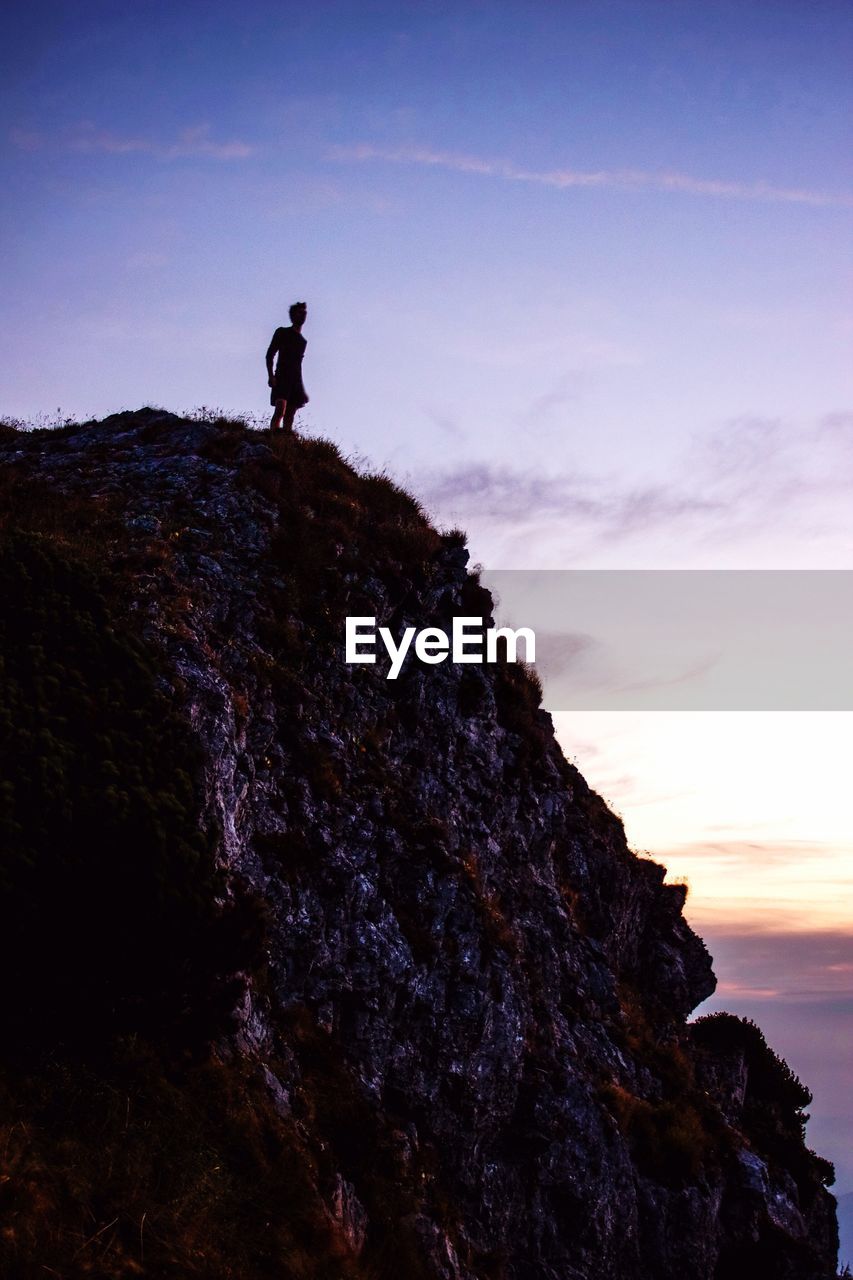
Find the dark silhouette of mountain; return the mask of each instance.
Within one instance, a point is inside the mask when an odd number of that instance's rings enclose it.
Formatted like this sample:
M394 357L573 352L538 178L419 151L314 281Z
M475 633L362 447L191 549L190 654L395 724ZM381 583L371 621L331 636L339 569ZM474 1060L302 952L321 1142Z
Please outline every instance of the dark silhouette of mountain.
M357 475L329 441L286 441L280 452L239 423L190 421L149 408L51 432L0 433L0 578L2 582L0 966L6 1033L0 1064L0 1275L196 1277L469 1280L762 1280L823 1280L834 1275L837 1238L830 1166L804 1146L806 1090L750 1023L723 1014L688 1025L686 1017L715 986L708 951L683 920L684 887L665 884L663 867L628 850L622 825L561 754L535 678L521 666L425 666L409 658L398 680L342 660L345 616L373 616L395 631L491 614L491 598L468 567L463 535L435 531L415 500L383 475Z
M839 1260L853 1269L853 1191L838 1196L837 1211L840 1241Z

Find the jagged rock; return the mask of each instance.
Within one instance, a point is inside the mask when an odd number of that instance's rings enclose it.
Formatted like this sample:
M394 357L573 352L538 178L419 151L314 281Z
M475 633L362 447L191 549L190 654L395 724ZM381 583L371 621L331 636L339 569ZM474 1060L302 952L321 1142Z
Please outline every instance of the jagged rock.
M292 1144L331 1236L316 1227L297 1270L293 1248L241 1241L240 1266L219 1241L219 1274L388 1276L408 1275L445 1280L602 1280L728 1280L741 1275L823 1280L835 1274L834 1206L822 1183L826 1171L796 1137L797 1107L778 1112L787 1147L752 1122L746 1057L694 1039L685 1018L715 988L709 955L683 918L684 888L666 884L664 868L628 850L622 825L563 757L530 678L515 668L407 665L395 683L380 668L343 663L343 617L371 614L390 627L438 625L491 607L456 536L437 534L410 498L382 477L358 477L326 442L299 441L274 454L267 439L234 424L191 421L145 409L81 427L2 438L4 521L43 534L121 583L112 607L157 656L160 682L203 751L200 817L235 896L248 892L263 900L267 923L265 963L246 966L234 1030L217 1036L215 1054L228 1070L256 1071L284 1142ZM167 1235L157 1275L214 1275ZM285 1200L281 1218L295 1240L302 1228ZM797 1140L795 1167L779 1162Z

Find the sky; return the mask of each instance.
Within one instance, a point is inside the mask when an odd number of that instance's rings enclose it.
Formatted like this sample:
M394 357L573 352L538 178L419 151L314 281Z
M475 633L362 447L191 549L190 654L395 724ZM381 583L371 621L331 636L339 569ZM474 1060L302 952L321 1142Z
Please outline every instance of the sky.
M3 166L0 415L43 423L152 404L266 415L265 347L294 299L308 300L305 432L333 437L347 454L412 486L441 525L463 525L483 571L507 569L850 569L853 546L853 379L850 358L852 8L842 0L715 0L408 3L189 3L33 2L6 6L0 32L0 149ZM555 718L563 747L622 816L633 847L651 852L690 884L687 913L710 943L721 985L712 1003L756 1018L816 1093L809 1139L839 1165L839 1191L853 1190L853 1119L841 1076L853 1037L853 815L849 798L850 714L849 713L562 713Z

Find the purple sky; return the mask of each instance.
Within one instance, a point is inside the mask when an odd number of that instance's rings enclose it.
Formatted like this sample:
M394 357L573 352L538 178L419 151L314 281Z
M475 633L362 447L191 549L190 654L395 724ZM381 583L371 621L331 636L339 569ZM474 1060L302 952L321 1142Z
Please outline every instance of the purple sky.
M850 372L851 62L853 11L844 0L637 1L271 4L34 1L6 6L0 42L4 355L0 412L13 417L100 414L145 403L266 413L263 350L295 297L309 300L305 378L312 399L301 424L412 484L441 521L469 528L474 558L493 568L852 567L853 383ZM565 748L625 818L629 836L691 878L690 908L709 936L730 1006L756 1017L817 1093L811 1140L839 1163L841 1191L853 1188L853 1121L840 1073L850 1013L849 927L826 915L827 899L851 920L850 805L822 784L848 755L853 725L838 713L829 731L809 731L806 768L800 721L755 721L729 733L688 716L675 728L662 722L559 721ZM708 840L713 815L739 853L722 864ZM796 889L803 905L793 928L787 905Z

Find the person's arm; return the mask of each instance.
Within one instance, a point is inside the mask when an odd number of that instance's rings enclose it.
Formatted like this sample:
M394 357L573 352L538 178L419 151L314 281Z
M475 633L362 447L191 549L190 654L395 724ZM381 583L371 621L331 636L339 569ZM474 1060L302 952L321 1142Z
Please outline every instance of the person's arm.
M302 359L304 356L307 345L307 340L301 335L302 339L302 346L300 358L300 381L301 379L301 367ZM304 396L305 405L309 403L309 397L304 387L304 381L302 384L302 392Z
M273 374L273 361L276 353L279 349L281 329L279 328L274 333L266 353L266 365L268 376L268 383L271 387L274 381Z

